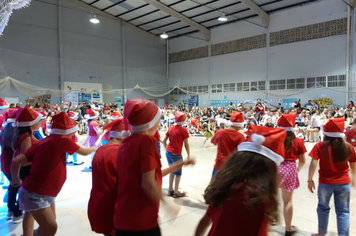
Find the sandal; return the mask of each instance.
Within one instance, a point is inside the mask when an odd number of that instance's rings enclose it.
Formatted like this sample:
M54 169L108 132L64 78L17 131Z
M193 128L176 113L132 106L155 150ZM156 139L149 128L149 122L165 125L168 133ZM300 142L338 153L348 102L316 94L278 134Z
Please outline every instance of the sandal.
M177 192L179 193L174 193L173 196L173 198L178 198L187 196L186 195L186 193L185 192L181 193L183 192Z
M292 227L292 231L285 231L285 236L292 236L297 233L297 231L296 227L292 226L291 229Z
M172 190L168 190L167 196L173 197L174 193L174 191Z

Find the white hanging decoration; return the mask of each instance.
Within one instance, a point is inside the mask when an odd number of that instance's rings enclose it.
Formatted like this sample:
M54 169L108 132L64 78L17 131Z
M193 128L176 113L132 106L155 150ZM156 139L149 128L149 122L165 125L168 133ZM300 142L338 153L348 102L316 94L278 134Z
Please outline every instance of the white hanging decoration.
M4 30L7 25L13 10L17 10L26 7L30 4L31 0L0 0L0 36L1 36Z

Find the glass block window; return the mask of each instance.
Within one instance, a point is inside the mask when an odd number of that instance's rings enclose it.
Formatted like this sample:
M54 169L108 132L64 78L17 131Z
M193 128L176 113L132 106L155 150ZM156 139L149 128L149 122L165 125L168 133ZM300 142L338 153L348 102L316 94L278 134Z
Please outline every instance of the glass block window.
M316 77L316 87L326 87L326 76L322 76L324 77Z
M284 80L271 80L270 83L270 90L285 90L286 86L286 81Z
M245 91L249 91L249 82L244 82L243 85L242 90Z
M328 76L327 81L328 87L342 87L346 86L346 75L334 75L332 76Z
M243 83L237 83L236 86L236 91L242 91L243 85Z
M232 92L236 91L235 87L235 83L227 83L229 84L224 84L223 87L224 92Z
M315 87L315 83L316 79L315 77L311 77L307 78L307 88L314 88Z
M251 86L250 91L257 91L258 85L257 86L258 82L256 80L255 82L251 82Z
M303 78L298 78L296 79L287 79L287 89L304 89L305 87L305 79Z
M258 89L261 90L266 90L266 81L258 81Z

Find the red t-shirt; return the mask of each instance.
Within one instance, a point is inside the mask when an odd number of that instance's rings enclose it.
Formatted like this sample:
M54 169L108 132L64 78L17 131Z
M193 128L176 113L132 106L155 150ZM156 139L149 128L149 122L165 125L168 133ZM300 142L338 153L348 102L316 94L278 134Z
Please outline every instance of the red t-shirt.
M307 151L305 147L304 142L302 139L296 138L295 139L292 145L292 149L288 151L285 152L285 155L284 160L289 161L294 161L298 160L298 155L300 155L306 153Z
M43 132L45 132L47 128L47 124L46 120L43 120L41 124L41 129L42 127Z
M98 136L97 132L94 130L94 127L99 127L99 124L97 122L93 121L92 121L88 124L89 134L91 136Z
M4 120L3 115L0 114L0 131L3 130L4 127L1 125L4 123L3 120L3 118Z
M185 139L189 138L189 135L187 130L181 126L180 125L176 125L169 128L169 129L166 133L166 135L169 139L169 143L167 149L168 152L178 155L181 155L182 151L183 143Z
M80 148L72 139L66 136L56 135L51 135L32 146L27 151L23 153L27 158L28 162L32 163L30 174L25 179L22 185L22 187L28 191L47 196L56 197L60 191L66 179L66 153L72 155Z
M76 143L78 142L78 137L76 133L70 138Z
M345 134L347 142L348 142L355 147L356 145L356 131L354 129L350 129L346 131Z
M117 154L118 191L115 208L114 225L116 229L127 231L145 231L154 228L158 226L158 218L159 202L153 202L142 187L142 175L147 172L154 170L156 171L155 177L161 189L162 183L162 176L160 158L158 153L156 140L153 136L132 134L132 135L124 139L119 148Z
M324 142L315 144L309 155L309 156L316 160L320 160L319 179L319 183L324 184L350 184L350 178L348 173L349 171L349 167L348 162L352 163L356 162L356 156L355 151L352 145L350 143L349 145L352 153L351 157L347 162L343 163L333 163L331 156L327 155L326 147ZM328 149L329 153L331 154L331 148Z
M47 106L43 106L43 109L46 110L50 110L51 108L48 104Z
M157 130L154 136L155 137L157 142L158 142L162 141L160 139L160 134L158 130Z
M1 144L1 139L0 137L1 155L0 157L1 161L1 171L5 174L11 174L11 167L14 151L13 152L12 148L3 148Z
M40 141L27 134L22 134L19 139L17 144L17 148L14 156L15 157L20 154L22 153L20 152L22 143L27 137L31 137L32 146L33 145L34 145L38 143Z
M230 198L227 200L220 206L216 208L209 206L207 211L207 215L211 218L212 222L212 226L208 235L209 236L226 236L230 235L257 236L268 236L268 223L265 218L265 213L268 204L266 203L256 207L252 210L246 210L243 201L248 197L245 193L244 188L243 188L230 194Z
M103 137L102 140L107 141L111 140L110 139L110 131L107 131Z
M218 170L222 169L221 168L227 160L227 157L235 150L237 150L237 146L241 143L245 141L245 139L244 135L237 131L232 129L224 129L217 131L212 139L211 138L211 143L218 146L217 149L217 156L215 162L214 169Z
M99 148L94 155L92 163L92 188L88 208L88 215L92 230L93 231L100 234L114 234L115 232L113 218L114 220L115 204L117 193L118 180L117 173L117 153L120 145L106 145Z

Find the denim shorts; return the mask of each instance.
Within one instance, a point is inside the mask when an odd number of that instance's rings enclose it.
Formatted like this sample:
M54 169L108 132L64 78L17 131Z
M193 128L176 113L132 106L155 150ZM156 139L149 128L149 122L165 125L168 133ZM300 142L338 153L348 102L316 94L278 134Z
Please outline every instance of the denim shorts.
M172 165L174 162L181 161L183 160L182 155L178 155L171 153L167 151L166 154L167 160L169 165ZM182 169L178 169L180 170L177 170L173 173L177 176L181 176L182 174Z
M19 193L19 205L20 209L26 212L39 210L40 209L44 209L50 207L53 202L55 201L55 197L47 196L27 191L27 190L21 187L20 186Z

